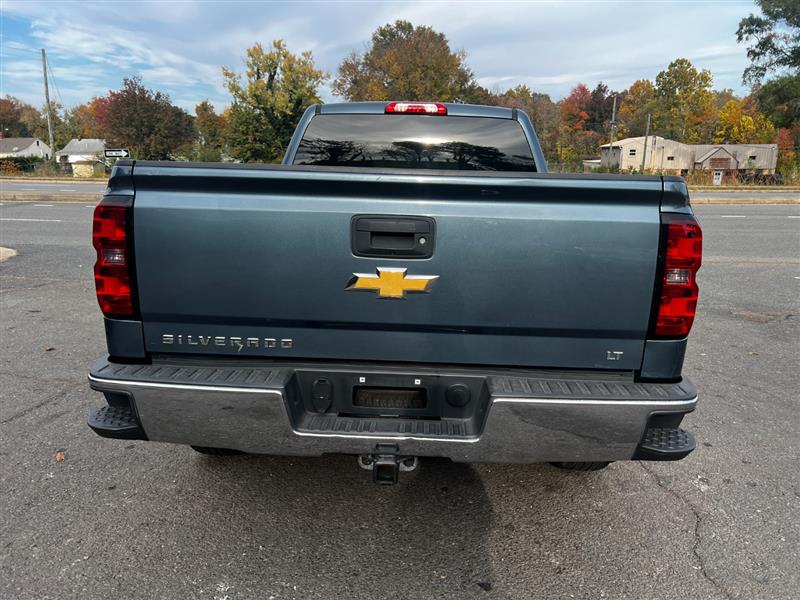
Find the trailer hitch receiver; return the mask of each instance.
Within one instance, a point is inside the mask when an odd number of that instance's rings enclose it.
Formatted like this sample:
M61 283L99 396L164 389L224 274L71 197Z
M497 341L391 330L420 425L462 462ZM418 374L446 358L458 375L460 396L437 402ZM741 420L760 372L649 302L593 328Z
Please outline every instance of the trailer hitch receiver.
M400 471L412 471L418 467L418 458L414 456L401 456L397 444L377 444L375 454L366 454L358 456L358 463L361 468L372 471L373 482L382 485L393 485L397 483Z

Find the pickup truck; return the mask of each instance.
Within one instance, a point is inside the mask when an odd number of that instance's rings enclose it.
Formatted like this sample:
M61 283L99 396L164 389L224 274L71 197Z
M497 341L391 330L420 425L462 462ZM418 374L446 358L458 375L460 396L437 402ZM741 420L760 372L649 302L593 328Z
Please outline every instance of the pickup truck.
M380 483L396 483L399 472L416 468L419 457L445 457L458 462L547 463L570 470L597 470L616 460L679 460L695 449L694 437L679 426L698 401L695 387L680 373L696 307L702 238L682 177L653 175L549 174L533 127L524 112L499 107L423 102L366 103L314 105L303 114L281 165L118 161L94 214L95 282L105 325L107 353L90 367L89 386L104 395L106 405L90 413L88 425L101 436L186 444L205 454L254 453L301 456L348 453Z

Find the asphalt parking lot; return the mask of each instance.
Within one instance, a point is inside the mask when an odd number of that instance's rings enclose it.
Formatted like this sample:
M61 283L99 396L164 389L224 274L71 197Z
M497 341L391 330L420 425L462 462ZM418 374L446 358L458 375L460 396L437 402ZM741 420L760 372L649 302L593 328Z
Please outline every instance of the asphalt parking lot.
M599 473L564 473L547 466L472 466L427 460L397 487L375 487L351 457L333 456L309 460L246 456L216 458L201 456L186 447L99 439L85 426L85 414L102 399L88 390L84 375L90 362L104 352L104 335L91 277L94 253L89 243L92 204L3 203L0 207L0 244L19 252L0 266L0 495L0 599L207 598L217 600L248 598L798 598L800 586L800 206L700 206L697 210L706 238L699 316L690 341L685 373L696 382L702 403L684 424L698 435L698 451L678 463L618 463Z

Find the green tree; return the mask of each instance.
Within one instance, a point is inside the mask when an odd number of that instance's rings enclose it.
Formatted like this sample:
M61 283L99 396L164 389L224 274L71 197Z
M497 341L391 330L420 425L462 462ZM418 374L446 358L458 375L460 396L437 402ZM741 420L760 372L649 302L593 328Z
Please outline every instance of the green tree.
M172 104L168 95L145 88L139 77L124 78L122 89L110 92L108 96L108 105L105 117L108 136L106 140L109 146L129 149L133 158L142 159L167 160L182 152L194 138L194 127L192 117L184 110Z
M465 64L466 53L462 50L452 51L445 35L425 26L415 26L407 21L400 20L380 27L373 34L368 48L363 54L351 53L340 64L337 78L333 81L333 93L352 101L370 100L381 101L393 100L448 101L458 100L478 103L490 101L490 93L475 82L472 72Z
M671 62L666 69L657 74L655 82L655 107L652 132L679 141L689 143L699 143L707 141L712 135L716 121L716 110L714 104L714 96L711 89L712 77L708 70L697 70L689 60L681 58Z
M790 128L795 125L800 125L800 75L788 75L774 78L758 88L755 93L760 110L774 122L777 127Z
M247 162L275 162L280 160L290 139L294 129L303 112L308 106L321 102L317 89L328 78L327 74L315 67L311 52L306 51L299 55L290 53L282 40L275 40L272 44L272 50L266 53L259 43L248 49L245 60L246 70L244 81L240 75L233 70L223 67L223 74L227 88L234 98L228 113L227 140L232 158Z
M750 15L740 21L737 33L737 42L752 42L746 53L752 64L746 68L743 74L743 82L757 84L770 72L783 69L788 69L796 74L800 73L800 2L796 0L755 0L764 16Z
M221 160L224 152L227 121L224 114L217 114L207 99L196 105L195 114L195 124L198 136L192 152L192 159L205 162L217 162Z

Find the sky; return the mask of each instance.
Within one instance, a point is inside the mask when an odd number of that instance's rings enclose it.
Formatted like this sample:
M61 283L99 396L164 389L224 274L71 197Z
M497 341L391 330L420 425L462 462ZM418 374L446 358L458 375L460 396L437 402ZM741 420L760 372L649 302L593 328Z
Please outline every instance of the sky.
M145 86L168 93L175 103L193 113L195 104L207 98L220 110L231 101L224 87L221 66L242 70L245 50L257 41L265 45L281 37L292 52L312 51L317 66L334 76L341 59L352 51L363 52L376 27L401 18L445 33L453 49L465 49L469 66L481 85L498 92L521 83L560 100L580 81L592 88L601 80L612 89L624 89L638 78L652 79L675 58L683 57L713 73L715 89L730 88L741 95L747 91L741 84L741 73L748 64L745 47L737 44L735 34L739 20L758 9L751 0L521 1L296 1L292 2L187 0L95 2L0 0L0 95L12 95L37 106L44 105L40 48L46 48L52 79L51 97L68 108L119 87L124 76L141 75ZM325 102L337 101L328 82L321 91Z

